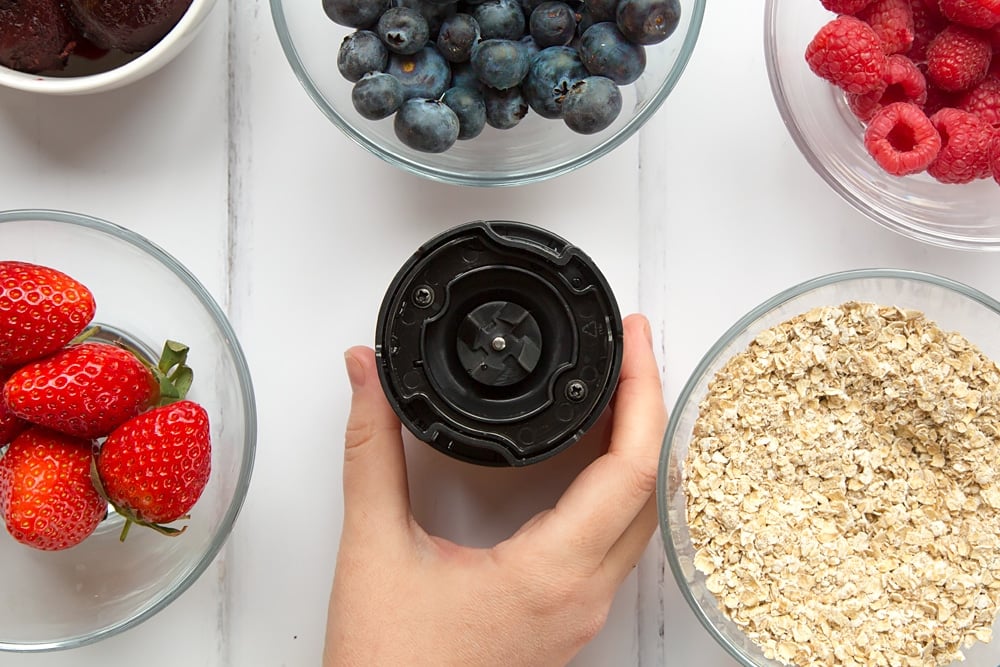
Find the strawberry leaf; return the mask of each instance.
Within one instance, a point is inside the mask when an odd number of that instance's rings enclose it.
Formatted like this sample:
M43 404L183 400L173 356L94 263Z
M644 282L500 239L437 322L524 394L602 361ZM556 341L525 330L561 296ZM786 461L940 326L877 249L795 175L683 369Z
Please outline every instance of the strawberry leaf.
M193 370L186 364L189 347L176 341L166 340L160 359L154 371L160 386L160 399L158 404L162 406L183 399L186 395L193 383Z

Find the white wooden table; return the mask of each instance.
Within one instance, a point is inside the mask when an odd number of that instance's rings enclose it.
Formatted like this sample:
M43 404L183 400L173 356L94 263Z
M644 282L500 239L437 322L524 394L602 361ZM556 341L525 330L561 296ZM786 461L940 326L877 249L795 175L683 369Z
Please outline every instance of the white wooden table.
M846 205L811 171L783 128L767 85L762 46L763 1L715 0L709 3L699 44L684 77L662 110L637 137L593 165L541 185L485 190L442 185L403 173L367 154L332 127L301 89L280 50L266 0L222 0L191 47L154 76L117 91L90 97L54 98L0 91L0 208L59 208L95 215L132 228L177 257L199 277L228 312L246 350L255 383L260 420L257 460L249 495L228 545L201 579L166 610L127 633L77 650L31 655L0 654L0 666L295 667L319 664L329 587L341 522L340 466L348 396L341 351L353 344L372 342L378 304L395 271L420 243L456 224L475 219L513 219L545 226L587 251L605 272L625 313L640 310L653 320L670 405L702 354L735 319L775 292L804 279L834 270L886 266L934 271L1000 296L1000 256L936 249L885 231ZM476 545L498 539L558 495L585 459L571 453L522 471L493 471L447 461L418 442L409 449L415 510L431 529ZM577 667L648 665L729 667L733 664L699 627L670 578L657 535L638 571L623 586L604 631L573 663ZM525 495L514 507L499 502L512 487Z

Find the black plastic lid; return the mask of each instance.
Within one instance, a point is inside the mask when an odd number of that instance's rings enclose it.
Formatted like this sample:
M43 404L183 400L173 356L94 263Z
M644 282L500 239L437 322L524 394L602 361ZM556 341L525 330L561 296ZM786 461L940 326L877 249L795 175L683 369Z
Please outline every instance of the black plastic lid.
M380 379L391 404L405 426L422 440L449 456L481 465L518 466L539 462L574 443L598 418L613 394L621 368L622 323L618 307L607 281L589 257L563 239L543 229L517 222L491 221L460 225L426 243L403 265L388 289L379 312L375 343Z

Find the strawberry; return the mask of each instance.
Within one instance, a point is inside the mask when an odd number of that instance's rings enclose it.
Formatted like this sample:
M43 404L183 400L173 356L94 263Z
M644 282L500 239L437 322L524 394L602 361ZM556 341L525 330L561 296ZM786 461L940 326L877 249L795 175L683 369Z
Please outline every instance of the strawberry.
M14 366L35 360L52 353L65 345L84 330L93 317L96 309L95 300L88 288L73 278L55 269L18 261L0 261L0 366Z
M186 363L188 348L179 343L167 340L158 366L151 367L135 352L116 345L100 342L84 342L70 345L47 358L27 364L14 372L4 385L2 398L11 412L22 419L73 435L92 438L103 437L120 424L158 402L162 404L182 397L190 386L194 375Z
M7 444L21 431L27 426L26 422L12 414L0 396L0 448ZM0 388L7 379L12 374L13 370L0 368Z
M159 388L152 371L130 351L108 343L86 342L69 346L46 358L21 367L4 383L3 398L11 412L22 419L77 437L95 438L107 435L114 427L152 405L159 398Z
M10 444L5 455L0 460L0 510L9 533L19 542L41 550L60 550L75 546L91 534L106 515L107 504L96 491L91 481L92 441L50 431L33 425L16 437Z
M95 483L115 509L127 519L120 539L125 539L131 523L148 526L170 536L184 531L160 525L185 518L202 493L209 478L211 466L211 445L208 415L203 407L191 400L181 400L143 413L122 424L107 437L96 459Z

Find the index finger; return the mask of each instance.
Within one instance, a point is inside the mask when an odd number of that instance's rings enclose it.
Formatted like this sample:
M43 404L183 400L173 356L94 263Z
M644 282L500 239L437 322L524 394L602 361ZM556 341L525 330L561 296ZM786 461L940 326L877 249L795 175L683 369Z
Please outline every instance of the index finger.
M652 348L648 322L643 316L633 315L624 320L624 346L621 376L616 391L610 447L607 452L588 466L574 481L560 499L548 519L565 538L556 543L571 545L576 553L598 564L622 535L654 493L661 447L667 419L658 366Z

